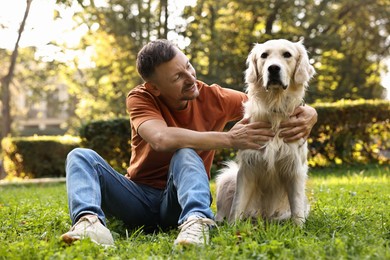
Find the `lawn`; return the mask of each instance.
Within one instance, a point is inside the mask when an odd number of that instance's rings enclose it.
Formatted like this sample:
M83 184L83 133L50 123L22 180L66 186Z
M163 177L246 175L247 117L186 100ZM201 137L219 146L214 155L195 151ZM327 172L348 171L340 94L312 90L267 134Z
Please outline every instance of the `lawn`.
M72 246L68 246L59 241L59 236L70 228L67 205L65 184L27 185L14 185L0 187L0 259L390 259L390 166L373 166L359 169L328 169L311 171L307 187L307 194L311 203L311 212L305 225L301 230L288 222L282 223L263 223L260 219L256 225L245 221L232 225L223 224L211 231L212 244L203 248L172 248L173 242L179 231L173 230L167 233L147 234L141 230L126 230L118 220L110 220L109 225L116 239L115 248L102 248L87 240L77 242Z

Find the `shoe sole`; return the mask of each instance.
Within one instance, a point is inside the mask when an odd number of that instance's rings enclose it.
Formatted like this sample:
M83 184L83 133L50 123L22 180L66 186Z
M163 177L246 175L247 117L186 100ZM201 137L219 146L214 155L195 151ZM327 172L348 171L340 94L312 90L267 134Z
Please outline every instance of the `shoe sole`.
M65 234L61 236L61 240L67 244L69 245L73 244L73 242L80 240L82 239L79 237L72 237ZM94 240L89 238L91 242L95 243L97 245L105 247L114 247L114 244L104 244L98 243L98 242Z
M74 242L78 240L80 240L80 238L76 237L72 237L65 234L61 236L61 240L67 244L70 245Z

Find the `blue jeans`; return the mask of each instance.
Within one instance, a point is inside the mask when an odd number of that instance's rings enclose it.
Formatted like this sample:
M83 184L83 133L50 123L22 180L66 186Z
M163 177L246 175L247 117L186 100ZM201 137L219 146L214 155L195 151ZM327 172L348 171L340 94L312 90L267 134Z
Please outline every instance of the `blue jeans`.
M186 148L177 150L172 158L169 169L167 185L165 190L156 189L148 186L135 183L113 169L102 157L92 150L83 148L77 148L69 152L66 163L66 180L70 215L73 225L82 215L89 214L97 215L104 225L106 225L106 214L121 219L128 227L155 227L159 226L163 228L175 226L182 223L191 215L196 215L213 219L214 215L210 208L212 199L209 186L209 181L202 160L194 150Z

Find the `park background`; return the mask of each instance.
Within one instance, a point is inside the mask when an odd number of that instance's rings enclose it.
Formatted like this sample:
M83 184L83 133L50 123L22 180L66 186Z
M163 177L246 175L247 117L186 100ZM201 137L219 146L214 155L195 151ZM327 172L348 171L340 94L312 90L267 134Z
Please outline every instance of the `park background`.
M388 90L390 86L388 68L390 37L389 4L386 0L332 1L328 0L300 1L275 0L271 1L183 1L127 0L105 1L60 0L56 1L38 0L19 0L3 3L0 13L1 107L2 171L2 177L40 177L53 175L64 176L62 162L68 150L76 146L95 148L119 169L125 169L129 158L130 134L127 126L118 129L118 119L126 120L120 124L128 125L125 103L126 93L142 82L135 68L136 54L143 45L153 39L166 38L178 44L189 57L197 72L198 80L244 91L243 74L246 58L254 43L259 43L276 38L284 38L294 41L303 40L317 73L311 83L304 101L318 109L319 118L310 140L310 166L320 166L375 163L384 164L389 163L389 111ZM234 151L217 151L217 160L222 160L234 157ZM56 142L47 136L60 136L57 148L49 148L49 142ZM62 147L65 141L73 143L67 147ZM119 135L123 140L114 141Z
M0 166L4 173L0 185L0 259L390 259L390 169L389 165L390 133L390 83L388 70L390 37L390 5L388 0L244 0L230 1L192 0L184 1L160 0L0 0L0 21L1 135ZM317 109L319 119L309 139L309 157L310 169L306 192L312 209L304 228L300 229L288 223L275 223L242 221L231 225L223 223L211 232L212 244L203 248L175 249L171 246L179 231L147 233L142 229L130 230L117 220L109 218L108 225L115 238L115 248L101 248L86 240L69 247L59 241L59 236L71 228L64 178L41 178L65 176L64 163L67 152L74 147L89 147L98 151L118 170L125 171L130 156L129 123L125 108L125 95L141 81L135 70L135 60L138 50L149 40L167 38L177 43L190 58L200 80L244 91L243 76L246 57L254 43L276 38L284 38L295 41L303 39L317 74L311 82L305 101ZM213 167L214 174L223 160L233 158L235 150L217 150ZM211 192L215 194L215 181L210 180ZM214 202L211 209L217 210Z

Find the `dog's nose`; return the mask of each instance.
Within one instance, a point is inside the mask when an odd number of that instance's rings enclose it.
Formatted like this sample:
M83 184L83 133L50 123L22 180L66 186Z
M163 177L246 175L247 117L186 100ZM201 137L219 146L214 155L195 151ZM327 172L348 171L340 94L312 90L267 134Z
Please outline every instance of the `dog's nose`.
M270 74L277 74L279 73L281 68L277 65L272 65L268 67L268 70Z

